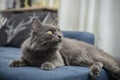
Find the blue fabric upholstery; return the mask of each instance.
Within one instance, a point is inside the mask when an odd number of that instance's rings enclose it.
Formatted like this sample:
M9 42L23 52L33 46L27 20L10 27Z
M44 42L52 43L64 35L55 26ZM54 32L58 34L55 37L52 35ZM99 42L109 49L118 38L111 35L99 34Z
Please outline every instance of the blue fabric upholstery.
M94 46L94 35L93 34L88 32L84 32L72 31L62 31L64 36L70 38L79 40L89 43L89 44L93 44Z
M0 47L0 80L89 80L89 78L88 71L89 73L89 68L76 66L65 66L58 68L55 69L51 71L48 71L42 70L38 67L9 67L8 64L10 60L16 59L20 58L20 48L4 47ZM72 38L76 38L76 39L85 41L92 44L94 43L94 35L89 33L81 32L64 32L66 31L63 32L64 36ZM102 69L100 76L95 80L108 80L108 77L105 71L103 70ZM91 41L88 41L89 40Z

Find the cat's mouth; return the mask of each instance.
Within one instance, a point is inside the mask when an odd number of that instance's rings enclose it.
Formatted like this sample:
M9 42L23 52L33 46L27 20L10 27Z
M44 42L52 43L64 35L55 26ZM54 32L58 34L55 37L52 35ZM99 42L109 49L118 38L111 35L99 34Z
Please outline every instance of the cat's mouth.
M54 37L53 36L52 41L56 43L61 43L62 42L62 38L59 36L60 37L56 36L58 37Z
M62 41L62 39L59 39L60 44Z
M47 45L52 47L55 46L59 45L62 41L62 39L58 38L60 39L56 38L53 38L47 42Z

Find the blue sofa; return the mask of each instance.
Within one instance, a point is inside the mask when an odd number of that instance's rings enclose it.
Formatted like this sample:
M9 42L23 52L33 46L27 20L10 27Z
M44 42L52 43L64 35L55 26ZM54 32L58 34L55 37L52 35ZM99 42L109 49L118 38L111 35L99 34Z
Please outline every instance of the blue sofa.
M10 60L16 59L20 58L20 48L10 47L0 47L0 80L90 80L89 73L89 68L85 67L73 66L65 66L58 68L55 69L51 71L41 70L40 68L36 67L9 67L8 64ZM84 32L65 31L63 31L63 35L66 37L73 38L75 39L84 41L91 44L94 44L94 35L90 33ZM100 74L100 76L95 79L97 80L109 80L108 77L108 76L105 70L103 69Z

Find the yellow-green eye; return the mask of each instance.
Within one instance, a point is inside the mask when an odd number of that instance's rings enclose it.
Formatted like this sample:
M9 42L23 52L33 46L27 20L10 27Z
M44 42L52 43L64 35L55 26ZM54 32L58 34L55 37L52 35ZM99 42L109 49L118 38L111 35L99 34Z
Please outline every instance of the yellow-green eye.
M52 35L53 33L53 31L49 30L48 29L47 33Z

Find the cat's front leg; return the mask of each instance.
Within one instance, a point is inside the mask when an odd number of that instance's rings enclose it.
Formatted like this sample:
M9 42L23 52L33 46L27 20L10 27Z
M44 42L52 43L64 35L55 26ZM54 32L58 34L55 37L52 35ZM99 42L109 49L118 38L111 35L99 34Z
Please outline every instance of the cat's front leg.
M100 72L103 66L104 65L100 62L96 62L91 66L90 67L90 76L92 80L96 78L100 75Z
M56 53L56 55L54 55L52 59L50 61L46 62L45 62L41 65L41 69L46 70L52 70L56 68L57 67L64 66L65 65L63 60L60 54L58 53L60 52Z
M20 59L21 60L11 60L9 64L10 67L16 67L25 66L25 64L24 60Z
M46 62L41 65L41 69L46 70L52 70L56 68L56 67L53 63L49 62Z
M64 66L64 62L57 59L55 59L49 62L46 62L41 65L41 69L46 70L52 70L56 68L57 67Z

